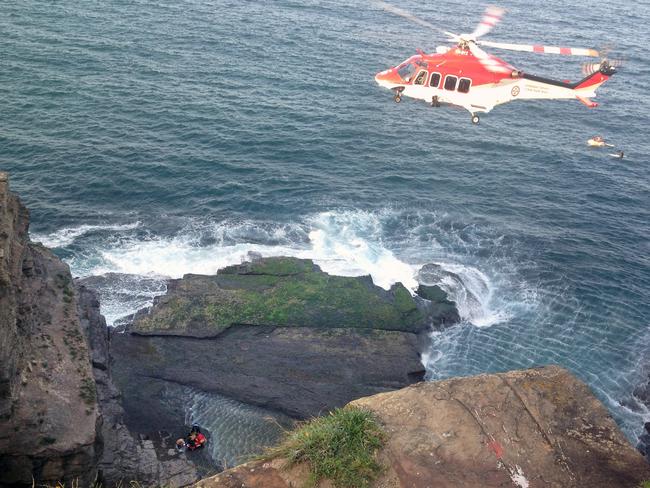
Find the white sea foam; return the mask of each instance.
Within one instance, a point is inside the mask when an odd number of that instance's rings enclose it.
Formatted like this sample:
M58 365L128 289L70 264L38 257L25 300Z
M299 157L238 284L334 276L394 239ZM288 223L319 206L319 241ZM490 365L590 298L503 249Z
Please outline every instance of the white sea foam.
M387 289L399 281L412 291L418 286L414 276L418 268L399 259L378 241L379 229L375 228L378 224L370 213L352 212L341 214L326 212L308 220L302 235L294 228L268 230L249 224L222 224L200 231L208 234L212 242L204 245L196 230L169 238L138 239L124 240L119 246L100 250L101 262L81 272L84 276L113 272L142 275L152 274L178 278L187 273L214 274L218 269L246 260L250 251L265 256L288 256L313 259L323 270L331 274L346 276L371 275L377 285ZM274 241L273 245L245 242L233 242L251 236L260 241ZM287 232L293 233L298 239L287 239Z
M44 245L50 248L62 248L70 245L78 238L91 232L100 231L118 231L132 230L140 226L141 222L134 222L134 223L114 225L113 224L99 225L82 225L75 227L71 227L63 228L48 234L32 234L31 239L36 242L40 242Z
M418 284L415 278L417 267L400 260L382 244L382 229L378 217L370 213L357 211L341 213L327 212L320 214L311 220L312 229L309 234L312 258L325 271L331 274L346 276L371 275L374 283L385 289L389 289L395 282L400 282L413 291L417 288Z
M101 227L120 238L98 243L93 256L74 257L69 260L74 273L81 276L100 275L112 272L143 276L157 276L179 278L188 273L213 274L225 266L241 263L253 252L265 257L276 256L288 256L311 259L327 273L343 276L371 275L374 283L386 290L399 281L414 293L419 283L440 285L457 304L462 318L475 326L486 327L508 319L508 312L494 305L494 284L489 276L475 267L451 261L438 261L428 258L426 249L406 249L403 255L416 256L424 262L410 262L400 256L385 243L390 230L386 229L386 221L395 222L395 215L360 211L331 211L310 216L301 223L277 224L246 222L223 222L215 224L190 223L185 230L172 237L144 237L131 232L138 224ZM101 226L84 226L73 229L65 229L53 234L49 241L62 245L66 239L70 242L87 232L99 230ZM110 306L111 319L118 316L116 299L105 300ZM436 272L427 274L422 267L426 261L435 262ZM402 250L411 243L407 239L397 247ZM438 242L433 245L437 254L441 253ZM125 315L135 310L125 310Z

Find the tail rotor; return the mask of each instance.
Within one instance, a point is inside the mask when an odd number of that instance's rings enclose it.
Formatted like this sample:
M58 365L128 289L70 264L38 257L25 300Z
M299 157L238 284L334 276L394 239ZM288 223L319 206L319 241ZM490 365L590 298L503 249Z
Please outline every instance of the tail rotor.
M605 46L600 52L602 59L597 63L590 62L582 64L582 72L585 77L599 71L615 71L624 65L624 59L609 59L608 55L612 51L612 46Z

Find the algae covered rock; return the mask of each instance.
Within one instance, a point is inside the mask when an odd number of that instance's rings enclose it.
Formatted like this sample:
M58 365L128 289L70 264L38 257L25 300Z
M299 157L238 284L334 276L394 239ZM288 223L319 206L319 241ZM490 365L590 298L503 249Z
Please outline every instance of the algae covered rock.
M343 328L365 328L411 332L419 332L431 324L443 321L449 322L453 316L448 309L455 308L452 302L445 302L442 314L436 309L419 306L415 299L400 282L387 291L375 285L370 277L347 277L328 275L311 261L285 257L261 259L222 269L215 276L185 275L182 279L169 281L168 294L157 299L149 314L138 317L130 330L139 334L168 334L200 337L215 336L233 325L254 325L292 327Z

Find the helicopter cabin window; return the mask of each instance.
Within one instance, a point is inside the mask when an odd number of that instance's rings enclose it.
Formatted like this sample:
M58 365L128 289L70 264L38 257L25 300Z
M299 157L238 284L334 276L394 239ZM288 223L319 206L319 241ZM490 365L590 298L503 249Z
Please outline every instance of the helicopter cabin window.
M401 78L406 82L410 81L411 78L415 71L415 67L411 64L410 63L406 63L398 68L398 73Z
M461 93L468 93L470 89L471 84L471 80L467 78L461 78L458 83L458 86L457 91Z
M444 89L447 90L452 91L456 89L457 78L458 77L449 75L445 77L444 85Z
M427 75L427 71L425 70L421 70L417 75L413 83L416 85L425 85L426 83Z
M432 73L431 76L429 84L430 87L438 88L440 82L441 76L439 73Z

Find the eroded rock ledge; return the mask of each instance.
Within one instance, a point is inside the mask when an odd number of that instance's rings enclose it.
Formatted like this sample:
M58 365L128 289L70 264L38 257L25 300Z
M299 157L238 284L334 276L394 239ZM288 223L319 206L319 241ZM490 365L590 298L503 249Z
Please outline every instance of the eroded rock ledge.
M400 390L359 399L350 404L372 410L386 428L387 444L378 456L386 469L371 486L376 487L494 488L499 487L530 488L631 488L650 478L650 468L640 454L630 445L604 407L593 395L586 385L560 367L549 367L418 384ZM308 474L304 465L285 471L282 459L249 463L194 484L195 488L286 488L304 485ZM321 488L331 485L321 482Z
M425 372L420 360L420 336L434 326L450 325L459 319L456 307L441 290L430 290L426 300L414 297L399 282L388 291L374 285L370 277L339 277L324 273L312 261L293 258L265 258L222 269L214 276L190 275L169 282L167 294L157 299L150 311L138 313L125 334L114 334L112 351L116 378L125 392L125 407L135 425L147 422L136 411L155 411L163 382L190 386L202 391L216 393L298 418L318 415L362 396L396 389L421 380Z
M187 274L181 279L169 281L167 294L157 298L152 309L146 314L138 314L128 331L142 335L176 335L188 337L215 337L233 325L246 325L284 327L296 327L388 330L417 333L429 326L452 325L460 320L455 306L438 287L423 287L427 300L417 300L400 282L393 285L390 290L384 290L373 283L371 277L347 277L328 275L310 260L285 257L267 258L256 258L252 261L222 269L214 276Z

